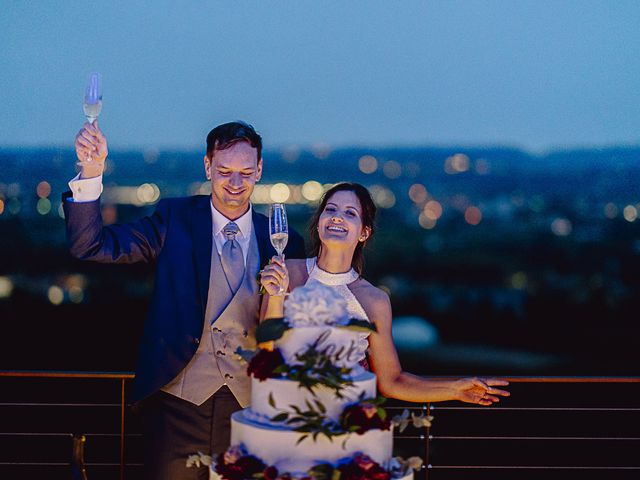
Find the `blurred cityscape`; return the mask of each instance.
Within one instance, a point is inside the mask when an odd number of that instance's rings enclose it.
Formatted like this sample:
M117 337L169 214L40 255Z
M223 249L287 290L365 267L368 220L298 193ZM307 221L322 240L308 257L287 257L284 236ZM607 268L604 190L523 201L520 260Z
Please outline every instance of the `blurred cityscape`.
M640 292L640 147L555 151L538 155L510 148L347 148L335 150L321 144L309 150L292 147L264 153L264 176L254 193L254 205L261 211L272 201L286 201L291 224L305 233L309 217L326 186L339 181L356 181L369 187L380 210L377 233L366 258L365 277L390 293L394 312L394 334L405 368L422 374L585 375L638 375ZM0 319L4 331L0 343L1 369L25 369L133 371L138 342L153 281L153 265L100 265L74 261L67 253L60 197L74 173L74 152L66 149L32 150L0 150ZM202 152L112 151L109 156L102 202L104 223L125 222L151 213L159 198L211 192L204 177Z

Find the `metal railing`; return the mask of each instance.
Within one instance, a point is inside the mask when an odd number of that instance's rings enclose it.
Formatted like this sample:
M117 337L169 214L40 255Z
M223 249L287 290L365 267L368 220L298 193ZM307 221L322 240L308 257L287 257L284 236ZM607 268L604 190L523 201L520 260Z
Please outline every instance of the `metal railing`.
M94 437L118 435L119 439L119 459L118 468L120 480L124 480L125 464L125 449L126 427L125 421L127 408L126 399L126 383L134 378L135 374L127 372L66 372L44 371L0 371L0 379L62 379L83 380L94 379L104 381L116 381L114 388L119 390L119 402L115 403L59 402L47 402L43 401L27 402L23 401L15 402L0 402L0 408L11 407L26 407L34 409L43 408L68 409L75 409L83 407L102 409L119 409L119 425L115 428L116 432L99 432L88 434ZM33 438L42 437L67 437L71 439L77 432L49 432L43 431L35 432L11 431L13 432L0 431L0 436L7 437L29 437ZM71 466L70 462L8 461L0 462L0 466ZM109 466L114 465L109 463L88 463L89 466L94 465ZM87 434L86 430L80 433Z
M561 442L582 445L590 442L612 444L631 443L636 450L640 450L640 436L627 434L619 435L615 427L600 435L578 433L550 434L522 434L497 426L506 425L517 430L516 416L530 422L542 415L582 415L587 423L600 416L610 414L623 421L635 414L640 421L640 403L632 398L625 402L594 398L585 405L580 388L587 387L591 390L609 390L612 386L631 387L640 392L640 377L503 377L511 383L510 389L520 390L513 398L522 397L516 402L508 400L492 407L483 407L446 402L442 404L409 404L396 402L388 407L394 416L406 408L413 411L435 416L434 424L430 429L410 430L406 433L395 433L396 442L408 444L415 453L424 459L424 477L431 479L446 478L450 474L458 476L463 472L500 471L517 472L520 478L522 471L619 470L635 472L640 476L640 458L625 458L626 464L597 465L589 463L564 465L555 463L519 464L506 464L495 461L489 455L480 462L475 458L464 459L464 455L457 455L455 463L447 462L447 445L462 442L468 445L486 445L507 443L513 449L519 444L545 443L553 445ZM19 437L71 436L75 433L85 433L88 437L119 436L119 463L87 463L88 466L117 466L120 480L124 479L126 466L125 449L126 440L140 433L128 431L126 395L127 383L135 377L133 373L18 371L0 371L0 381L12 379L57 379L113 381L118 400L110 403L29 401L0 401L0 409L10 407L76 409L85 408L118 409L119 425L113 425L113 431L92 433L67 431L60 432L42 431L0 431L0 436ZM558 405L549 405L529 393L537 388L541 388L544 396L554 385L576 390L577 400L570 395ZM0 461L0 466L71 465L62 461L50 463L33 461L22 462ZM486 421L487 414L492 416L491 422ZM530 398L538 404L527 404ZM456 427L456 422L464 424Z

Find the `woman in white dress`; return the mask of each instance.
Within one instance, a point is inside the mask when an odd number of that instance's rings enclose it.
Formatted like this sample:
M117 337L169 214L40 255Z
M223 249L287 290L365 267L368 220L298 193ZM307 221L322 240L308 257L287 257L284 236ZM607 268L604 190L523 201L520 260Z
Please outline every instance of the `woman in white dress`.
M386 292L374 286L361 276L363 264L363 248L373 234L376 208L367 189L361 185L353 183L340 183L326 192L312 218L310 229L313 259L283 261L278 257L273 257L272 262L262 271L261 282L266 291L262 304L261 319L283 317L284 296L276 294L281 290L290 291L312 279L333 287L347 302L348 313L355 318L365 319L375 324L377 332L369 336L368 360L370 368L377 376L379 392L386 397L413 402L432 402L454 400L483 405L490 405L499 401L500 397L510 395L507 391L495 387L508 385L507 381L496 379L468 378L453 380L429 379L411 374L402 370L392 337L392 314L390 300Z

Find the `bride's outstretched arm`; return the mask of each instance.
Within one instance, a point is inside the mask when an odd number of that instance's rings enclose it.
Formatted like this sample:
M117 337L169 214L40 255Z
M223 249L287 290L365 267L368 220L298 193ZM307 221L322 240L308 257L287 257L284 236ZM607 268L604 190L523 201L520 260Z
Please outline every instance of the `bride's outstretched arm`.
M509 385L506 381L495 379L467 378L452 380L430 379L411 374L402 370L396 349L393 342L391 330L392 316L390 302L388 296L382 291L376 289L370 291L360 300L370 318L375 324L377 328L377 333L372 333L369 338L369 359L377 376L379 392L385 396L402 400L416 402L433 402L455 400L483 405L490 405L499 401L499 396L509 396L508 392L493 387Z

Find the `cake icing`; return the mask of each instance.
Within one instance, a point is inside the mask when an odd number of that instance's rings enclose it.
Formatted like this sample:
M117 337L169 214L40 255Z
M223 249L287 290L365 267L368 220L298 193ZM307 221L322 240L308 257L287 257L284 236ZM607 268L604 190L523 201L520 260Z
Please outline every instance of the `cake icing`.
M355 475L360 479L383 480L414 477L408 463L392 457L393 441L393 425L381 405L383 399L377 397L376 375L362 367L368 343L366 338L375 329L364 314L354 318L354 307L347 304L352 300L337 290L335 284L328 286L315 276L305 285L294 289L285 302L285 318L267 320L258 327L256 334L259 350L250 354L239 352L243 357L250 357L248 372L252 378L251 406L233 414L231 420L231 447L211 461L210 479L242 480L252 478L264 478L268 480L314 478L322 480L349 480ZM353 281L353 275L340 274L343 281Z

